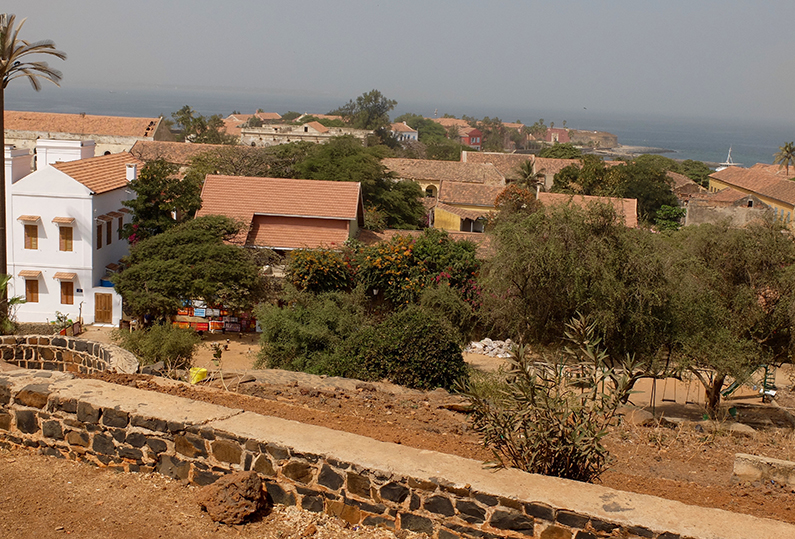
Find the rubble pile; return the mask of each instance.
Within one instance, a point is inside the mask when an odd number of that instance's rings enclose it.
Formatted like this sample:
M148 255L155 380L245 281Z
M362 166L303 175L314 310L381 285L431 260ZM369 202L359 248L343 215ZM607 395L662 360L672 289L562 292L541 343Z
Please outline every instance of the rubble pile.
M486 338L478 342L472 342L465 348L464 352L485 355L491 357L502 358L506 358L510 357L512 347L514 346L514 342L510 339L503 340L493 340L489 338Z

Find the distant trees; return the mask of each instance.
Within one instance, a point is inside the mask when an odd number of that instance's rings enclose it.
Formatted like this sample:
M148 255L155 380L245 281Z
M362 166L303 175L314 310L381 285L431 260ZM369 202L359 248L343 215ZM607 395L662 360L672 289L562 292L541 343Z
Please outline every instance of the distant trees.
M571 159L580 158L583 152L570 143L562 143L560 144L555 144L544 149L539 152L538 156L545 158L554 158Z
M784 165L786 168L786 174L789 178L789 167L795 164L795 142L788 142L779 148L779 152L774 155L774 164Z
M386 98L380 91L374 89L363 94L339 108L328 113L331 115L339 115L354 128L373 130L384 129L388 128L390 124L389 113L397 105L397 101Z
M185 105L179 110L171 114L176 125L181 131L177 138L182 141L187 141L196 143L215 144L237 144L237 138L231 135L226 134L223 120L220 115L214 115L207 117L199 114L193 109L189 105Z

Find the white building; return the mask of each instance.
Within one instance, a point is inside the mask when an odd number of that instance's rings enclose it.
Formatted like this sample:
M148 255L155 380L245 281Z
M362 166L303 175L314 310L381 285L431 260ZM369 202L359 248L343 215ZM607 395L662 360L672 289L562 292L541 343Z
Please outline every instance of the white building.
M391 132L396 139L401 142L406 141L418 141L418 131L413 129L404 122L391 123Z
M38 170L27 175L15 174L13 160L23 158L22 151L6 148L8 270L12 277L9 295L25 296L26 302L18 308L16 315L19 322L41 322L55 320L57 311L76 321L80 318L86 323L118 324L121 314L121 298L107 280L108 274L117 270L120 259L128 253L128 242L121 237L121 228L131 221L131 213L121 202L134 198L134 193L128 187L128 182L137 177L137 170L144 164L126 152L85 159L92 142L38 140L37 152L40 159ZM41 158L45 156L57 156L58 162Z

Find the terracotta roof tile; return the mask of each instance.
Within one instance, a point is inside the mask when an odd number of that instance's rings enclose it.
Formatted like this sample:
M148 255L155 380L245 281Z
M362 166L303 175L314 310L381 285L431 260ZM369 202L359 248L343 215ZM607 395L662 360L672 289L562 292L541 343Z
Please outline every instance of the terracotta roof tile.
M467 127L471 128L470 124L466 120L453 118L425 118L431 120L441 125L446 128L454 126L459 127Z
M413 133L417 133L417 131L409 126L404 122L391 123L391 130L394 132Z
M790 205L795 205L795 181L785 179L775 171L770 170L770 166L762 165L748 169L740 167L728 167L710 174L710 177L731 186L777 200Z
M522 163L529 161L534 162L535 156L531 154L513 154L494 152L479 152L463 151L461 158L462 162L471 163L489 163L494 165L497 169L506 179L513 180L518 180L520 177L518 169Z
M111 135L133 137L153 137L163 118L141 118L76 114L49 113L5 110L5 130L28 131L44 131L52 133L64 133L98 135Z
M551 206L573 203L583 208L587 207L590 203L597 202L610 204L615 208L617 215L624 219L624 223L627 227L634 228L638 226L637 211L637 200L609 197L602 197L578 195L574 195L558 193L539 192L538 199L543 205Z
M480 218L488 217L489 213L491 213L490 208L484 208L481 210L471 210L450 205L439 202L436 206L437 209L441 209L459 217L472 220L476 220Z
M382 160L382 164L390 171L394 172L399 178L417 181L441 181L445 180L490 185L505 186L505 179L495 166L489 163L465 163L454 161L424 160L420 159L387 158Z
M343 121L343 117L339 115L320 114L308 113L304 113L294 121L300 122L303 117L307 116L311 116L319 119L334 120L338 120Z
M439 201L446 204L450 204L479 206L487 208L493 208L496 198L505 186L497 186L447 181L443 181L440 186L438 197Z
M130 151L131 154L141 160L146 162L162 158L167 162L183 166L189 165L192 158L196 156L212 150L217 150L229 146L209 144L199 144L179 142L145 141L136 141Z
M582 162L578 159L569 159L547 158L535 157L535 172L543 172L547 175L552 175L556 174L566 167L572 165L581 166Z
M93 192L99 194L121 188L128 185L126 164L134 164L141 167L145 164L127 152L106 155L69 162L58 162L51 166L66 174L85 186Z
M306 125L312 127L312 128L321 133L325 133L329 131L329 129L320 123L316 121L311 121L304 125Z

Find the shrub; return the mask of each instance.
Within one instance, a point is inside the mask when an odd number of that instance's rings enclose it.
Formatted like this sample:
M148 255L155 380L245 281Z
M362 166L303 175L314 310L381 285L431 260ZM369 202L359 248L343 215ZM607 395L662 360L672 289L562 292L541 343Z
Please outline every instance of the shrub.
M467 302L459 291L444 283L437 286L426 288L420 297L419 304L424 310L448 321L458 332L462 343L467 344L473 332L478 320L477 315L471 304Z
M351 288L353 275L350 265L341 252L325 248L317 249L301 249L292 252L289 258L289 264L287 270L287 276L290 282L298 289L316 293L329 292L339 290L347 290Z
M609 451L601 444L608 426L631 387L631 380L622 372L630 372L635 368L626 361L621 371L610 369L606 363L606 355L594 333L593 324L584 334L569 326L578 341L575 349L566 348L565 357L557 357L541 363L531 361L527 348L521 346L513 350L508 378L496 390L492 384L470 382L464 392L473 404L472 421L485 446L491 449L495 457L494 467L516 467L531 473L537 473L582 481L594 481L604 471ZM575 361L567 364L566 359Z
M165 325L156 325L147 329L130 332L116 330L113 334L113 340L122 347L128 350L137 356L143 365L149 365L162 361L165 365L167 373L173 373L178 369L187 369L191 367L193 356L202 339L191 329L183 329Z

